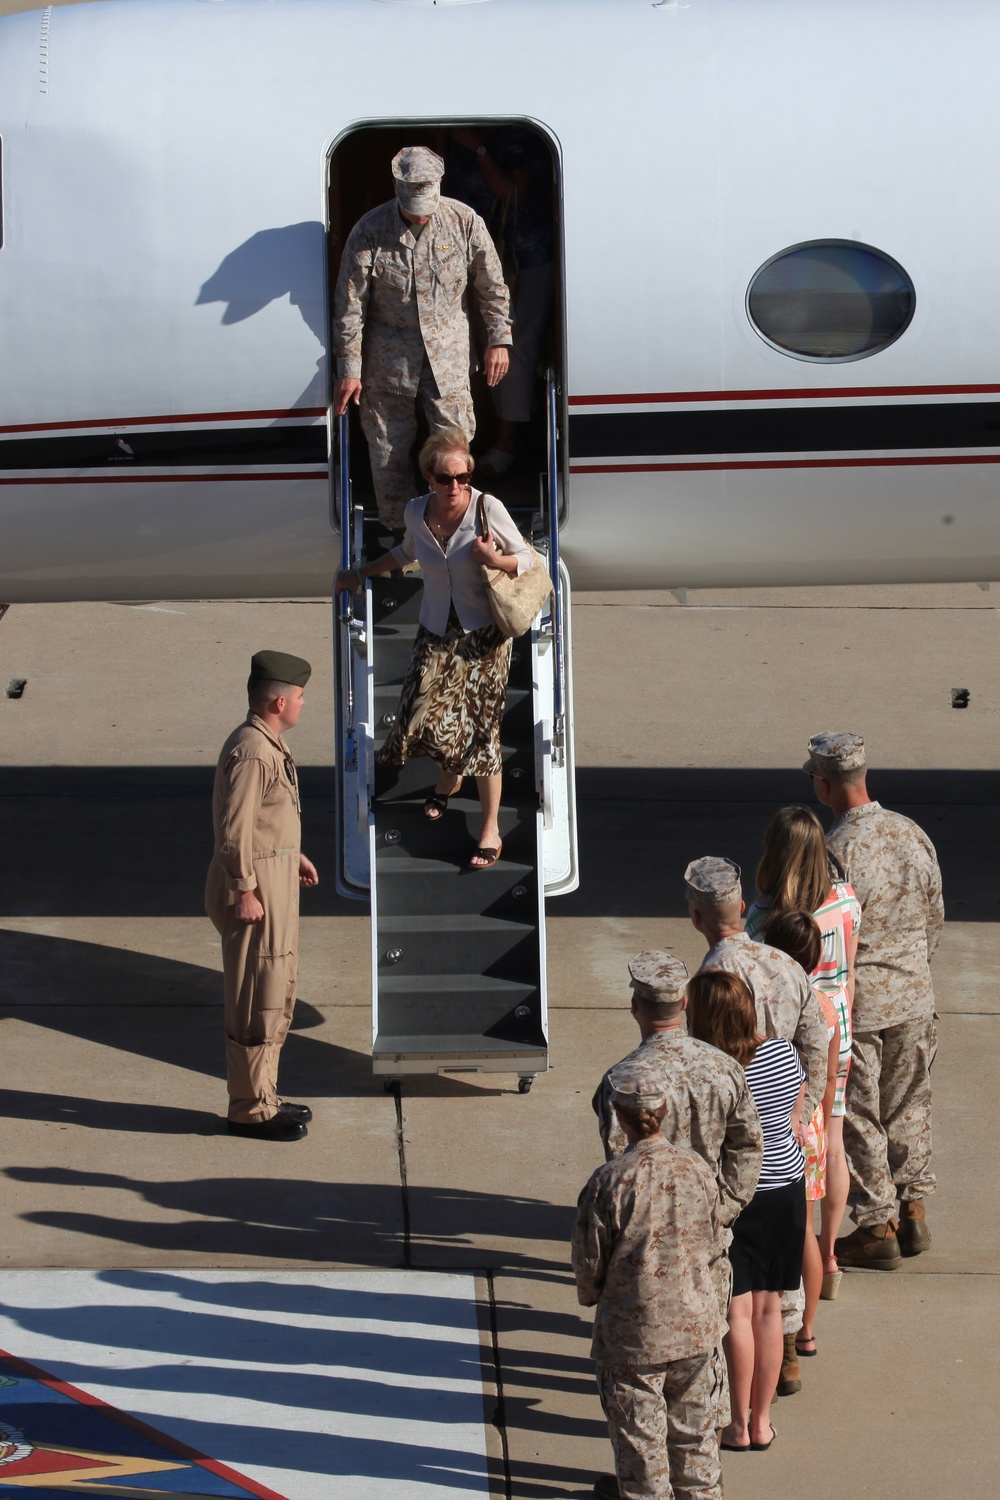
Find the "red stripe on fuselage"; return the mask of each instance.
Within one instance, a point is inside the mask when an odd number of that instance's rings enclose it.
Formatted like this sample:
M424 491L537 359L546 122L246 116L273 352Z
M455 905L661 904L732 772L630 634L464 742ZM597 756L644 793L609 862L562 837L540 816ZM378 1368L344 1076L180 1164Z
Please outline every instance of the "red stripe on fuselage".
M1000 384L968 384L964 385L944 385L748 390L672 392L666 393L624 393L567 397L569 406L589 406L647 404L665 404L736 401L814 400L869 397L992 394L1000 393Z

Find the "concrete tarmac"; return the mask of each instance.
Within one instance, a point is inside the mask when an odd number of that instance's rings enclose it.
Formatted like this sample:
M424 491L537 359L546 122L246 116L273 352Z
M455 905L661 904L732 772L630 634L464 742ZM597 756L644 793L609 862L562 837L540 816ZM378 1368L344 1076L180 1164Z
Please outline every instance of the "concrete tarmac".
M588 1100L604 1068L634 1046L624 963L639 948L672 944L694 968L704 951L684 912L680 873L694 855L727 853L752 877L766 824L777 806L812 796L799 768L809 733L839 726L863 731L870 747L873 796L917 819L938 845L949 917L934 975L943 1028L935 1075L938 1193L930 1206L933 1250L893 1274L847 1272L838 1302L819 1306L819 1359L804 1362L804 1392L775 1404L776 1445L767 1455L724 1456L729 1497L919 1494L925 1500L992 1494L1000 1453L996 1332L1000 1307L996 1169L988 1146L998 1034L997 719L1000 712L1000 594L959 586L692 594L686 607L663 595L581 595L573 605L582 887L548 906L552 1068L522 1097L514 1079L405 1079L399 1102L371 1078L366 912L334 894L330 605L316 601L14 606L0 623L0 686L24 678L23 696L0 699L0 968L4 1136L2 1265L11 1268L443 1269L476 1275L484 1311L483 1356L499 1425L488 1428L495 1492L529 1500L585 1494L611 1458L589 1362L589 1313L577 1306L566 1250L576 1194L601 1156ZM321 887L304 895L300 1010L282 1062L282 1090L315 1110L308 1140L293 1146L257 1145L225 1135L219 948L200 904L210 844L209 794L217 749L241 715L248 655L270 644L310 657L316 669L292 744L304 772L304 846L320 867ZM969 688L969 707L951 708L952 689Z

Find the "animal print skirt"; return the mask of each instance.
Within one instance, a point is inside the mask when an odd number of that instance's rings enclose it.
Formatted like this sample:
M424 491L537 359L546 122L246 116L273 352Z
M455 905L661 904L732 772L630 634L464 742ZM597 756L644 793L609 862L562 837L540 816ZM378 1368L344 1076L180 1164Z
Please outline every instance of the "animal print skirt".
M420 625L403 684L395 723L377 758L385 764L401 764L413 757L432 757L443 770L456 774L478 776L500 773L502 765L499 731L504 706L512 643L493 625L464 633L459 625L451 623L445 636L437 636Z

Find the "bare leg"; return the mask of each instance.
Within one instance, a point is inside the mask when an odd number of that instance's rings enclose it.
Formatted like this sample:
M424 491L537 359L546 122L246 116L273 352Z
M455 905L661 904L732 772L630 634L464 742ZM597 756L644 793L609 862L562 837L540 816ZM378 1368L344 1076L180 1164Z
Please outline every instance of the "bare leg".
M815 1341L813 1322L818 1304L822 1284L823 1264L818 1240L813 1227L813 1202L807 1202L808 1219L805 1232L802 1275L805 1295L805 1301L802 1325L796 1337L796 1345L799 1353L810 1353Z
M730 1388L731 1422L722 1429L721 1441L730 1446L745 1447L750 1443L749 1426L755 1355L753 1324L753 1294L748 1292L731 1299L729 1310L729 1328L722 1342L728 1366Z
M783 1344L780 1297L776 1292L752 1292L752 1316L754 1347L754 1363L750 1402L751 1416L749 1431L750 1440L755 1443L768 1443L772 1437L770 1410L782 1364Z
M835 1241L840 1231L847 1203L850 1181L844 1146L844 1121L842 1116L831 1116L828 1129L826 1195L821 1204L821 1228L819 1244L825 1271L837 1270L834 1249Z
M482 829L479 841L479 848L499 848L501 842L498 821L502 784L502 773L498 772L487 776L476 776L477 788L481 804L482 814ZM489 865L490 860L472 858L473 867Z

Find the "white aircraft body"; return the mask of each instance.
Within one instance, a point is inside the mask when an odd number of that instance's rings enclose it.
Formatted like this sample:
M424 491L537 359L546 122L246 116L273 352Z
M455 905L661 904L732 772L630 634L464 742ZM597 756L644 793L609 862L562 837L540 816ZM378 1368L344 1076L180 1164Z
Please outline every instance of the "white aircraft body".
M551 147L561 250L556 340L562 396L563 554L576 589L992 579L1000 576L1000 305L995 284L1000 205L989 187L1000 144L996 89L1000 10L988 0L811 0L662 0L117 0L17 14L0 21L3 240L0 266L0 603L70 599L300 596L327 593L340 550L331 482L328 348L331 157L359 130L531 122ZM372 202L392 195L387 170Z

